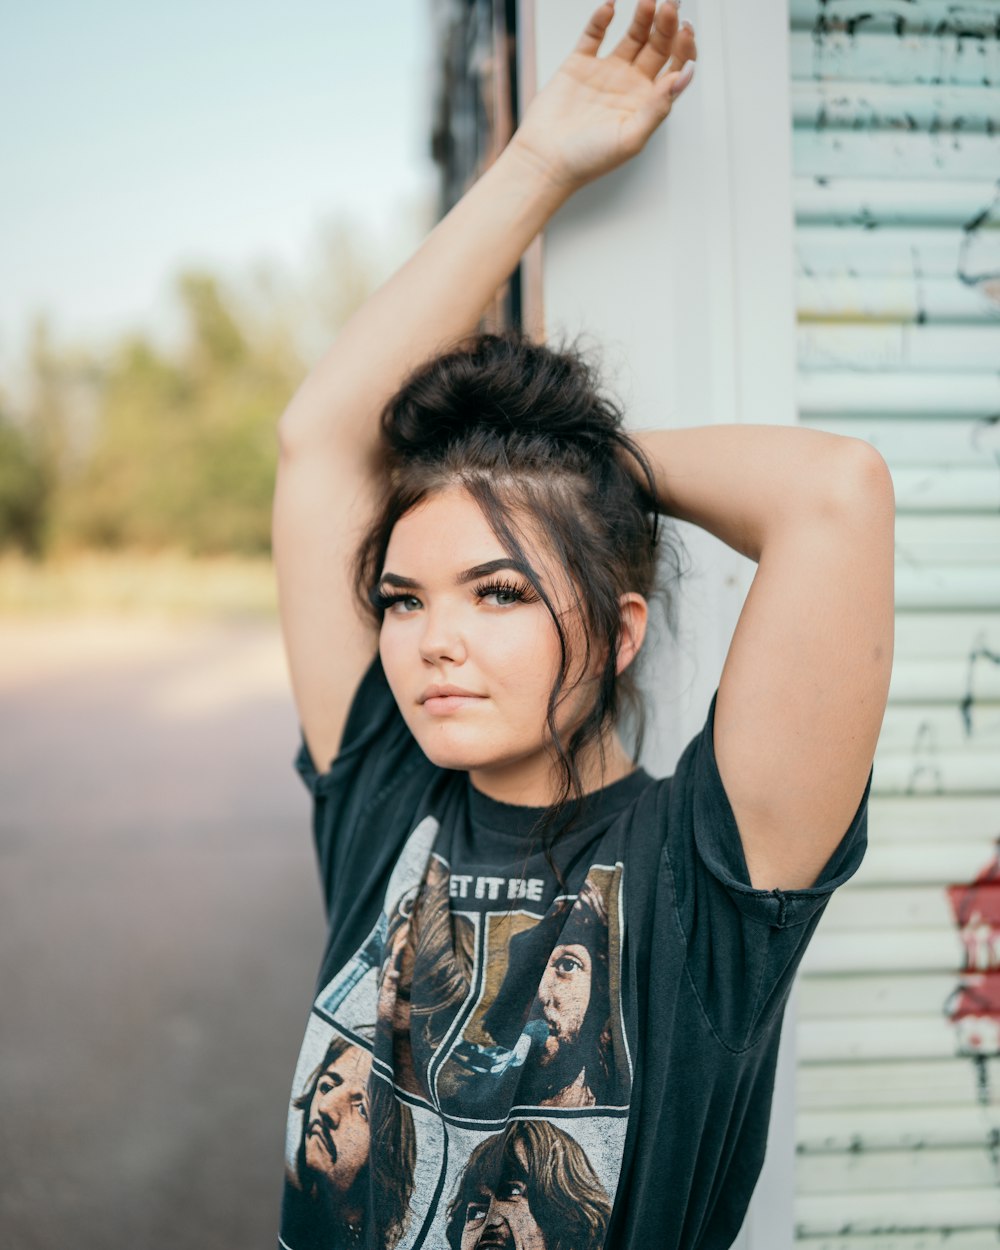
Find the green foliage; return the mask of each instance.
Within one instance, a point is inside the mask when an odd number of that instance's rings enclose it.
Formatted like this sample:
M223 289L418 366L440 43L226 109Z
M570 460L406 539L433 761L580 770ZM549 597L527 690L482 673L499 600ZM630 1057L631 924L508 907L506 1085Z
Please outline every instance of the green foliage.
M16 547L33 556L43 555L46 541L46 523L51 493L51 479L45 465L42 450L32 435L16 426L4 412L0 411L0 547Z
M256 357L211 278L187 275L181 283L193 333L184 360L168 360L151 344L138 336L126 341L110 359L103 382L101 422L85 468L66 489L64 525L86 546L162 548L179 546L194 554L231 552L258 553L269 551L270 515L276 456L276 423L297 381Z
M308 369L296 344L302 301L280 309L272 274L263 309L246 295L225 289L211 273L182 272L175 284L186 331L182 347L166 352L141 334L130 334L105 353L54 347L44 320L36 327L30 361L31 393L21 420L14 424L0 408L0 547L18 547L30 554L90 549L180 550L195 555L269 553L278 418ZM350 275L350 307L338 309L337 328L373 288L356 256Z

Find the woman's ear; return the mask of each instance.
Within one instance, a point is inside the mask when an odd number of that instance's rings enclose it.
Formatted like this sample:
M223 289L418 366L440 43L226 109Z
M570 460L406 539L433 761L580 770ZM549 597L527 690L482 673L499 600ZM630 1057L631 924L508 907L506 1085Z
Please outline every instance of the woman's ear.
M627 592L619 597L619 601L622 620L622 632L617 655L616 672L620 674L633 660L638 653L643 643L648 621L648 603L643 596L635 592Z

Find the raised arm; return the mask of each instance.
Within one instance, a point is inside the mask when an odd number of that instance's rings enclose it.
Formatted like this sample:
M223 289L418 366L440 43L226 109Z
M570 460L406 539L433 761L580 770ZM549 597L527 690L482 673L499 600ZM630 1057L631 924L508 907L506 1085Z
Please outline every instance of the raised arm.
M571 191L558 185L513 141L429 234L417 251L358 309L294 395L279 424L281 447L293 453L307 445L312 449L335 442L366 458L376 449L377 415L410 369L475 329L490 300L517 265L525 249Z
M272 532L282 628L300 724L317 767L324 771L337 751L352 693L376 650L377 640L355 605L349 574L353 548L371 516L377 492L378 413L411 368L475 330L485 308L537 233L575 189L637 153L671 109L671 87L691 79L681 68L695 56L693 30L678 27L676 7L665 3L654 16L654 0L639 0L629 32L607 57L596 56L614 10L610 3L601 5L590 18L576 46L544 89L534 97L516 134L501 155L436 226L413 256L364 303L300 386L280 420L278 465Z
M376 635L357 607L350 579L350 556L373 512L377 491L377 416L410 368L474 329L495 291L511 273L524 249L560 202L556 192L535 167L509 147L431 232L420 249L358 310L294 396L280 422L278 466L273 510L272 539L284 642L300 724L317 767L323 772L338 749L351 697L376 648Z
M811 886L847 829L861 799L874 756L887 701L894 642L894 493L888 467L868 442L801 427L726 424L687 429L631 432L654 462L659 498L670 514L699 525L758 564L721 673L715 713L714 744L719 771L737 823L752 884L757 888L789 890Z

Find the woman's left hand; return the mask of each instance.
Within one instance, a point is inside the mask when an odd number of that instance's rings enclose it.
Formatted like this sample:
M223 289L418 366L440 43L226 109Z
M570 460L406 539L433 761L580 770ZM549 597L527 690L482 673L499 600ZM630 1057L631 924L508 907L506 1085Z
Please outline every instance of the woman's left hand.
M544 88L534 96L509 144L528 156L558 185L573 190L616 167L641 151L652 132L662 123L693 74L696 49L693 26L679 24L677 7L669 0L656 7L656 0L638 0L630 29L608 56L599 59L597 53L615 11L611 0L595 10L577 44Z

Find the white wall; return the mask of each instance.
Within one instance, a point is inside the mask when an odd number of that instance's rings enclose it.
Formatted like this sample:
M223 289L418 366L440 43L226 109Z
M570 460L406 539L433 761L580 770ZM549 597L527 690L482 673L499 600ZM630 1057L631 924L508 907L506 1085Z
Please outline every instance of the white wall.
M606 382L626 405L634 429L736 422L793 423L796 419L788 16L785 5L753 5L731 0L684 0L681 11L696 27L699 56L694 80L639 157L582 190L561 209L544 234L542 254L545 329L548 336L585 330L602 350ZM658 776L672 773L681 749L702 726L755 565L702 530L681 524L694 567L682 586L682 647L661 646L650 679L656 713L643 763ZM784 1250L792 1244L794 1125L793 1001L788 1008L767 1160L738 1245L741 1250ZM575 42L595 4L545 0L526 15L534 25L536 84L543 87ZM599 54L606 55L626 30L634 6L621 3Z

